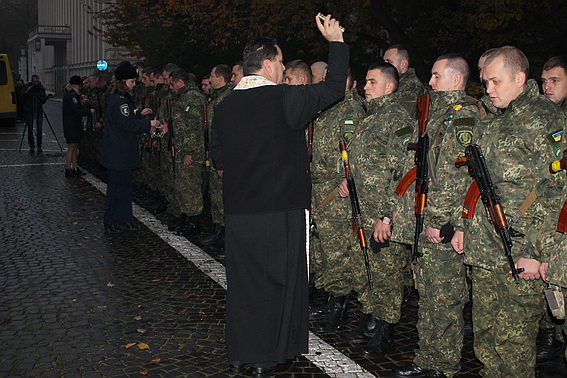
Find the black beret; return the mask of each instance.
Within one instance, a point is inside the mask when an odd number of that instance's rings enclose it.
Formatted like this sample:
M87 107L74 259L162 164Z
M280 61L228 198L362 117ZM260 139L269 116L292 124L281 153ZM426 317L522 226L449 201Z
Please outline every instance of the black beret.
M132 79L138 78L138 72L136 67L132 66L130 62L126 61L122 61L118 66L115 71L115 76L117 80L121 80Z
M74 75L76 76L72 76L69 81L69 84L83 85L83 80L80 76Z

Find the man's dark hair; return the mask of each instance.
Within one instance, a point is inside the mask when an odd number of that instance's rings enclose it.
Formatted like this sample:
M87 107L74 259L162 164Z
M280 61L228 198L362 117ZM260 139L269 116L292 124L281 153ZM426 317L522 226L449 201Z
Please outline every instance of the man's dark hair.
M394 83L394 92L397 91L399 82L399 75L398 71L395 66L389 63L382 61L378 61L371 65L367 71L379 69L388 81Z
M137 67L138 69L142 70L146 67L146 63L143 61L138 61L134 63L133 62L133 66Z
M312 72L310 66L304 61L300 59L298 59L289 62L285 64L286 70L286 71L290 72L294 71L298 71L302 73L306 76L308 84L312 82Z
M213 67L217 76L221 76L225 79L225 83L230 83L231 78L232 74L232 70L231 67L226 64L220 64Z
M243 69L244 75L249 75L257 72L261 70L263 61L267 59L272 61L278 53L276 46L277 46L277 40L269 37L256 37L248 42L244 50L243 59Z
M391 45L386 51L393 49L397 49L397 55L402 59L408 60L408 62L409 64L410 60L409 52L406 46L402 44L393 44L395 45Z
M543 71L547 71L557 67L561 67L567 74L567 61L564 55L557 55L547 60L543 67Z
M238 61L231 66L233 67L237 65L239 66L239 70L242 75L243 73L243 61L242 60Z
M462 75L465 86L468 81L470 74L470 68L466 60L460 54L456 53L449 53L439 56L435 62L447 59L447 67L455 73L458 73Z
M188 73L184 70L179 68L169 73L169 77L175 82L179 80L182 80L186 85L190 80Z
M150 73L154 75L155 78L156 76L156 78L160 76L161 76L162 72L163 72L162 69L158 68L154 68L156 69L153 69Z
M207 74L203 76L202 79L202 80L205 79L210 79L210 74Z
M162 72L167 72L168 74L175 70L176 70L180 68L177 64L173 63L168 63L162 68Z

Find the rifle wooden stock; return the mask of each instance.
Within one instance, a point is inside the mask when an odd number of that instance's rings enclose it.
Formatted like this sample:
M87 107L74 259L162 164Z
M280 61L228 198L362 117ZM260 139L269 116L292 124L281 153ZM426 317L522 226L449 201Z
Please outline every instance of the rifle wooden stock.
M474 216L477 204L481 194L477 183L475 179L470 186L467 192L464 203L463 208L461 215L464 218L472 219Z
M559 216L557 224L556 231L560 232L564 234L567 234L567 199L564 203Z
M415 182L416 179L417 167L415 166L410 170L403 176L395 190L395 193L399 195L401 197L403 197L411 185Z
M353 225L353 229L357 234L363 254L367 276L369 288L373 290L373 281L370 266L367 241L363 224L359 201L354 180L349 162L348 153L346 150L346 145L344 141L339 141L339 147L345 172L345 177L347 181L352 212Z

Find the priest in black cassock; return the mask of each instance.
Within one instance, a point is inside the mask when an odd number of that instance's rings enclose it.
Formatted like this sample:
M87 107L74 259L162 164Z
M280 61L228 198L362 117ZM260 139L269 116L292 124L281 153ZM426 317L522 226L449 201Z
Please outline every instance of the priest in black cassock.
M245 46L243 67L245 76L229 95L216 108L214 122L217 128L219 145L224 165L223 178L223 194L225 209L225 240L227 291L226 343L232 374L240 374L249 364L253 369L253 376L264 377L291 370L293 360L297 355L308 352L308 289L306 244L307 230L306 209L310 208L311 186L305 131L308 121L321 110L339 101L343 97L349 61L349 48L344 42L340 24L329 15L323 20L316 17L316 24L329 44L329 64L326 81L314 85L290 86L282 84L284 68L282 52L275 39L264 37L255 37Z

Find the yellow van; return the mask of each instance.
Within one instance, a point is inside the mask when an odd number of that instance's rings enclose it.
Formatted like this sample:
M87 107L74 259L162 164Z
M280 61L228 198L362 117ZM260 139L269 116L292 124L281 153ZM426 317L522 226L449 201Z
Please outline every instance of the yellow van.
M16 95L13 78L7 54L0 53L0 122L10 124L8 125L13 125L17 116L17 110Z

